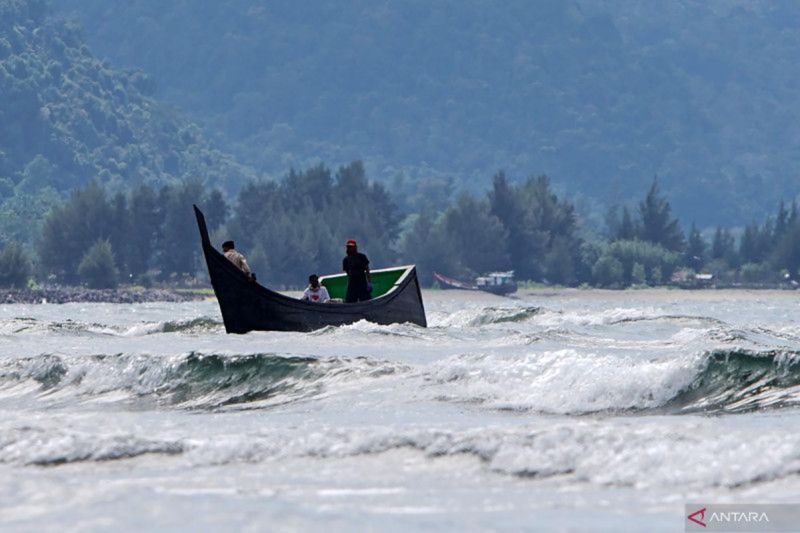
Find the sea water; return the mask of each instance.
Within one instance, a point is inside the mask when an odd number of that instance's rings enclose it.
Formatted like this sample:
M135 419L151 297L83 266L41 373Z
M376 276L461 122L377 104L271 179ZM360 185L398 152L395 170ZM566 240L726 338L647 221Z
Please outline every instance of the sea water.
M538 292L513 299L455 291L424 292L430 327L361 323L309 333L258 332L226 336L216 302L115 305L111 304L9 305L0 308L0 531L186 530L223 531L683 530L685 502L796 502L800 500L800 331L797 296L794 292L574 291Z

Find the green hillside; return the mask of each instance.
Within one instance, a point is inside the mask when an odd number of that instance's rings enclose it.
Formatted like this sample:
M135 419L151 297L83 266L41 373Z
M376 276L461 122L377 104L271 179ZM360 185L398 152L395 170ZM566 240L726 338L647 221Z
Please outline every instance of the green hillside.
M96 59L88 49L78 25L49 18L45 2L35 0L0 0L0 167L0 226L3 241L14 239L28 241L34 238L37 220L69 190L96 179L117 191L139 183L157 186L190 177L234 188L250 174L248 170L209 146L198 127L153 99L154 81L143 73L112 68L109 63Z
M274 174L315 161L344 162L363 157L370 173L387 179L405 174L405 188L416 180L450 176L469 189L486 189L491 174L501 167L518 179L533 173L547 173L566 196L585 195L613 204L640 197L656 173L681 218L706 224L738 224L772 210L780 198L793 199L800 190L796 164L800 159L800 106L795 97L800 80L794 65L800 49L800 3L721 0L656 2L621 0L518 0L495 2L485 0L301 2L250 0L207 2L144 0L60 0L54 6L60 13L84 22L93 51L119 65L141 68L156 80L157 94L190 115L240 160Z

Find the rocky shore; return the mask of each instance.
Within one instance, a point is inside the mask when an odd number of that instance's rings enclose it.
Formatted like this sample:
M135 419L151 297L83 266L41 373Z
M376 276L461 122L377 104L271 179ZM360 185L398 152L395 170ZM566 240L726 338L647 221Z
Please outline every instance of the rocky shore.
M209 295L201 291L178 291L166 289L128 289L124 288L95 290L77 287L69 288L56 288L5 290L0 291L0 304L26 304L47 303L60 304L74 302L107 303L134 303L157 302L181 302L206 299Z

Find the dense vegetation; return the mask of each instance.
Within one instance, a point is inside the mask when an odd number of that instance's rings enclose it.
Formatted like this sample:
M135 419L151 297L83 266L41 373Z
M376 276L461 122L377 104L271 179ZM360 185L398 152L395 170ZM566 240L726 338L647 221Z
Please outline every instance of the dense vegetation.
M704 226L739 224L773 209L781 198L790 200L798 194L796 161L800 160L800 109L796 60L800 51L800 2L726 0L650 2L627 0L462 0L382 2L351 0L345 2L240 0L201 2L146 0L58 0L53 7L84 22L93 50L117 64L144 69L157 80L157 94L189 113L242 160L280 176L288 167L307 167L320 160L337 163L363 157L370 175L395 187L393 176L406 175L397 201L439 197L438 208L447 205L447 176L454 177L455 188L476 191L487 185L484 177L503 167L514 177L538 171L550 175L563 196L589 195L605 204L634 201L644 182L657 175L678 216Z
M220 191L216 189L208 191L200 181L188 181L155 189L143 184L126 194L121 192L111 195L98 182L92 181L85 188L75 190L64 204L53 209L45 220L38 253L41 278L60 283L75 284L83 282L97 288L116 286L118 280L148 284L155 280L184 282L198 272L198 239L192 204L198 204L207 211L208 224L211 230L218 228L227 216L228 207Z
M123 190L140 183L157 186L191 177L200 178L231 189L253 174L209 146L198 128L151 98L155 83L142 72L113 70L108 63L95 59L89 51L76 24L56 21L48 16L44 0L0 0L0 172L0 244L13 240L31 242L37 238L43 215L59 203L69 190L96 179L113 190Z
M424 284L431 284L434 270L465 279L490 270L514 269L520 279L572 286L583 284L614 288L669 283L677 271L689 283L694 272L713 273L716 283L776 284L796 281L800 275L800 215L794 203L787 209L782 203L775 216L748 226L738 239L720 226L708 242L694 226L686 237L655 180L636 209L610 210L606 239L588 239L572 204L556 196L547 177L535 175L513 186L502 172L494 176L490 191L481 197L464 193L444 211L428 209L402 217L392 196L381 184L368 180L362 163L357 161L333 171L322 165L288 173L281 181L251 181L244 186L232 207L219 189L207 189L200 181L192 180L155 189L143 184L127 193L111 193L95 181L73 192L65 203L53 209L45 221L37 260L36 278L51 282L109 287L119 283L190 283L205 276L191 206L197 202L205 211L214 243L234 238L263 283L275 287L300 287L309 273L339 272L345 239L355 238L376 267L416 262ZM31 258L18 245L9 245L0 256L0 285L22 285L31 275Z
M203 206L216 243L233 237L263 281L272 286L300 286L309 272L339 271L343 240L356 237L376 267L415 262L426 285L434 270L465 279L490 270L514 269L519 279L558 284L622 287L691 279L691 272L708 272L724 283L795 283L800 272L800 222L789 163L797 157L795 107L786 98L792 82L781 61L798 48L792 4L670 3L658 28L646 20L651 10L617 0L584 5L578 2L503 3L503 9L477 1L381 5L356 1L332 7L235 0L226 4L65 0L57 6L80 6L96 37L113 30L120 36L102 45L108 54L122 54L122 63L137 64L125 50L164 50L142 56L164 84L160 94L175 101L184 94L187 111L204 114L216 140L265 170L296 167L281 179L262 178L210 146L197 127L155 100L156 82L141 71L119 71L90 54L76 23L51 18L44 0L0 0L0 286L24 286L32 281L108 287L121 283L190 283L203 273L191 204ZM685 230L676 216L689 209L703 226L732 214L754 221L745 227ZM747 48L725 53L719 43L747 26L743 40L777 60L755 61ZM359 151L371 157L331 169L321 164L289 165L325 156L340 162ZM785 196L791 201L765 220L758 208ZM660 174L641 201L626 200L643 192L638 185L655 170ZM615 202L602 226L595 197ZM769 81L769 103L761 99L753 72ZM517 171L556 168L557 180ZM758 32L781 27L782 39L769 39ZM120 9L117 18L105 19L109 9Z

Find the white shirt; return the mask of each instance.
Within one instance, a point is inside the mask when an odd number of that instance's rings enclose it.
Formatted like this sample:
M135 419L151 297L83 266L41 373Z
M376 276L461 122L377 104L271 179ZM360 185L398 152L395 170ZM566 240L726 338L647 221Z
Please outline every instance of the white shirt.
M330 297L326 287L321 285L317 289L313 289L310 287L306 288L301 299L302 300L309 301L315 303L324 303L330 300Z

